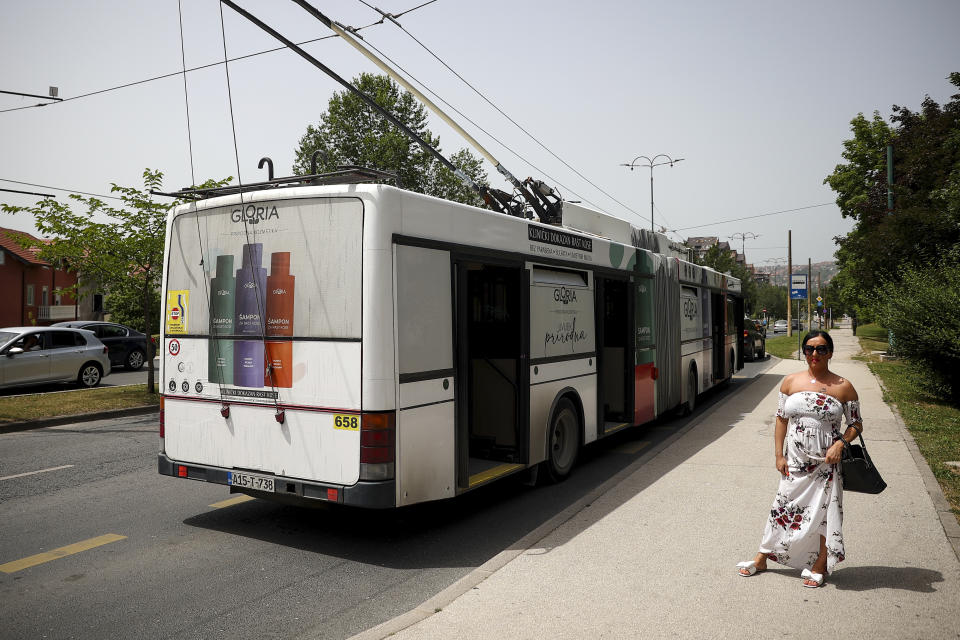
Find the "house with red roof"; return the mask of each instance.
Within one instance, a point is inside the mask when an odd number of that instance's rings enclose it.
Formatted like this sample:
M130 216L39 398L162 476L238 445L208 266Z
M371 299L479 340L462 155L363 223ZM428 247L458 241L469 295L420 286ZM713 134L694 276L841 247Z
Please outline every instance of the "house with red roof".
M0 320L0 327L41 325L48 325L58 322L83 318L74 295L58 295L56 291L76 284L78 280L76 274L55 266L37 256L38 249L44 241L28 233L0 227ZM30 240L30 248L24 248L18 241L22 236Z

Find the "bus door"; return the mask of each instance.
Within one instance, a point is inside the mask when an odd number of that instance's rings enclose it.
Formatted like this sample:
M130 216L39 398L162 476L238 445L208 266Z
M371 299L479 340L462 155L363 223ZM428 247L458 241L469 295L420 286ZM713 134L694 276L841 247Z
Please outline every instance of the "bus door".
M711 291L711 313L712 383L715 384L726 377L726 355L725 351L726 323L726 308L724 295Z
M744 335L745 324L744 303L743 298L727 296L728 304L733 305L734 311L734 338L733 345L736 349L736 361L735 365L737 371L743 369L744 363L744 356L743 341L739 337Z
M635 346L633 288L629 279L605 276L597 274L595 278L598 388L598 423L601 427L601 433L608 434L633 423L634 383L634 352Z
M458 493L525 467L528 460L529 427L528 420L529 373L527 364L529 350L528 303L529 274L522 265L491 263L487 261L458 260L456 292L457 387L457 477Z

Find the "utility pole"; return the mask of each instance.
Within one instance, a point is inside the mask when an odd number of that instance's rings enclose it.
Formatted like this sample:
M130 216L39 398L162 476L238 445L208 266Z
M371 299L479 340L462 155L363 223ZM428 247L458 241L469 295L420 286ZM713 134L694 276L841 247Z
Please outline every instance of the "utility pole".
M893 214L894 204L893 189L892 189L894 181L894 150L892 144L888 144L886 148L887 172L887 215Z
M808 333L812 329L811 322L811 300L812 280L811 276L812 266L812 261L808 256L807 287L807 329Z
M786 290L787 300L787 333L788 337L792 337L792 300L790 295L791 289L792 263L792 230L788 230L788 242L787 273L787 286Z
M820 329L823 329L823 313L821 313L820 309L826 310L827 306L823 301L823 295L820 291L821 279L823 272L817 270L817 297L821 299L817 303L817 317L820 321Z
M821 291L821 280L822 272L818 270L818 283L817 292L818 298L822 298L818 302L818 306L817 310L818 314L819 329L823 330L823 315L821 312L821 308L825 308L825 304L823 303Z

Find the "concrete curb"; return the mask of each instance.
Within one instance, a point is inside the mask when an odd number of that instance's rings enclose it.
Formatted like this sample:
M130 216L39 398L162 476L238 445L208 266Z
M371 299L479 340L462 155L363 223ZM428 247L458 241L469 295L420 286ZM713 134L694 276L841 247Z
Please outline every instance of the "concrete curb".
M931 469L902 418L895 403L891 402L886 402L894 417L903 438L906 446L912 457L927 491L932 501L946 536L959 560L960 560L960 524ZM868 368L885 395L889 397L889 393L881 378Z
M137 415L142 415L159 412L159 405L148 405L136 407L92 413L53 417L34 420L5 423L0 423L0 434L8 433L81 422L85 422Z
M608 492L612 490L679 439L710 417L729 402L735 399L737 395L730 395L711 407L687 425L644 453L632 463L589 493L511 545L477 568L413 609L381 624L352 636L349 640L379 640L397 633L435 614L472 589L516 558L526 552ZM745 383L740 392L744 391L781 359L770 353L769 365Z

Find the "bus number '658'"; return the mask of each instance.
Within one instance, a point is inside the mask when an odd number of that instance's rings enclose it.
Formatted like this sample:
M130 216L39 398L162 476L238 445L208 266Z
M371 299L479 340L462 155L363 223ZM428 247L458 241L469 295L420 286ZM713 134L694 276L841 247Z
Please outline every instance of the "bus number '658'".
M338 415L340 414L334 416L334 428L336 429L357 431L359 428L359 416L355 415Z

